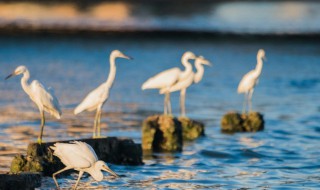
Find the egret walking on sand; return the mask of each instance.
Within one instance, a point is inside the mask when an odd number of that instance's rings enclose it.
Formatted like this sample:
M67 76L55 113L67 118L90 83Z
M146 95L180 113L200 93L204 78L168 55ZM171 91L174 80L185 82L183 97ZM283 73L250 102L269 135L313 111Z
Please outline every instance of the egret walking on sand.
M181 61L186 70L182 71L181 72L180 68L176 67L166 70L148 79L142 86L142 90L149 89L158 89L160 90L165 89L164 110L164 114L170 114L172 113L171 109L170 96L169 88L175 84L178 80L181 80L187 78L192 72L192 65L187 61L190 59L194 59L197 57L191 52L189 51L184 53L181 59Z
M115 78L116 72L115 58L120 58L131 59L133 58L128 57L118 50L115 50L111 52L110 57L110 68L109 75L106 81L106 82L103 83L98 87L89 93L79 105L75 108L74 113L75 114L77 114L85 110L88 111L92 111L96 110L96 114L95 118L94 123L93 137L100 137L101 130L100 127L100 122L102 107L109 97L109 92L112 87Z
M254 90L255 85L258 83L260 75L262 70L263 64L263 60L266 60L265 51L262 49L260 49L257 54L257 61L256 68L245 74L239 84L238 89L238 93L244 93L244 98L243 109L242 113L245 113L246 111L247 103L249 107L249 111L253 110L252 109L251 100Z
M200 56L196 58L195 62L195 66L197 70L197 72L196 73L192 72L186 78L178 80L175 84L168 89L164 88L160 90L160 94L164 94L168 92L166 91L169 91L169 93L174 92L180 90L180 112L181 116L185 116L186 114L185 107L185 103L186 89L191 85L194 83L199 83L203 77L204 71L203 65L206 65L211 66L210 62L203 57L201 56Z
M13 73L6 77L5 79L7 79L13 76L23 74L23 77L21 79L21 85L24 91L28 94L30 98L37 106L40 112L41 116L41 121L40 132L37 140L40 145L42 142L43 131L45 123L45 119L44 110L58 119L60 119L61 115L61 112L59 103L52 90L48 89L45 89L43 85L38 81L34 79L29 85L28 83L29 77L30 79L30 74L26 66L18 66Z
M74 141L73 143L56 143L50 147L54 151L53 155L57 156L66 167L65 168L54 173L53 176L54 181L58 189L60 189L55 176L58 174L70 169L73 169L79 171L79 175L76 183L74 188L75 190L84 172L88 173L97 181L101 181L103 178L103 174L101 170L106 171L116 177L120 177L116 173L111 170L105 162L99 160L95 152L91 146L86 143L78 141Z

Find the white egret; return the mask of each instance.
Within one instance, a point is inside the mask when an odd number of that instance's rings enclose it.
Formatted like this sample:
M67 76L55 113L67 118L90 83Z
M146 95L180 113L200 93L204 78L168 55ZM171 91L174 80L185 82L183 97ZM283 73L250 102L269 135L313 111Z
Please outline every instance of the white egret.
M70 169L73 169L79 171L79 175L76 183L74 188L75 190L84 172L88 173L97 181L101 181L103 178L103 174L101 170L106 171L116 177L120 177L116 173L112 171L104 161L99 160L95 152L91 146L86 143L78 141L75 141L71 143L56 143L50 147L53 151L54 149L53 155L57 156L66 167L65 168L54 173L53 176L54 181L58 189L60 189L55 176L58 174Z
M259 49L258 53L257 54L257 61L256 68L245 74L239 84L237 91L239 93L244 93L243 113L245 113L247 104L248 104L249 108L249 111L251 111L252 107L251 103L252 93L253 95L255 85L258 83L260 75L262 70L263 64L263 60L266 60L265 52L263 49Z
M45 118L44 111L47 112L52 115L58 119L62 118L61 117L61 113L60 106L58 100L55 96L53 91L49 89L45 89L45 88L39 81L35 80L33 80L29 85L28 83L29 77L30 79L30 74L27 68L27 67L22 65L17 67L14 72L5 78L6 79L10 78L10 77L18 75L23 74L23 77L21 79L21 85L24 91L28 94L30 98L37 106L40 112L41 116L41 127L37 142L40 144L42 143L42 139L43 131L45 123Z
M167 89L165 94L164 105L164 114L171 114L171 110L170 95L169 88L173 85L179 80L181 80L187 78L192 72L192 65L187 61L190 59L195 59L196 57L192 52L188 51L183 54L181 61L186 70L182 71L181 72L180 68L176 67L166 70L150 78L145 82L144 82L142 86L142 90L149 89L159 89L159 90L163 89Z
M167 93L168 90L170 92L168 93L174 92L180 90L180 110L181 116L185 116L186 114L185 107L185 103L186 89L191 85L194 83L199 83L203 77L204 71L203 65L206 65L211 66L210 62L203 57L201 56L200 56L195 59L195 66L197 70L197 72L196 73L192 72L186 78L178 80L175 84L168 89L161 89L160 92L162 94Z
M100 137L101 130L100 127L100 119L101 115L102 107L109 97L109 92L112 87L115 78L116 72L115 58L120 58L131 59L133 58L128 57L118 50L115 50L111 52L110 57L110 68L109 75L106 81L106 82L103 83L98 87L89 93L79 105L75 108L74 113L76 115L81 112L85 110L88 111L92 111L96 110L96 114L95 118L94 123L93 137Z

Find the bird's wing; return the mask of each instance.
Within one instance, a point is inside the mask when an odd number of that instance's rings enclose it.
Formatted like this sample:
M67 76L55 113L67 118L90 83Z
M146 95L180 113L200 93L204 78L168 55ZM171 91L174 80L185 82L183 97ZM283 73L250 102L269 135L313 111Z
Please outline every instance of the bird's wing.
M95 157L95 152L93 156L92 150L88 149L83 149L83 146L76 143L55 143L53 147L51 147L54 151L54 155L60 158L61 161L64 165L75 168L87 168L93 166L93 165L97 160Z
M251 71L244 75L240 82L238 86L238 93L242 93L246 92L254 87L254 86L256 82L256 78L254 74L254 70L251 70Z
M75 114L77 114L85 110L91 111L95 110L98 106L103 104L108 98L109 94L109 87L104 83L89 93L77 107L75 108L74 113Z
M86 156L88 160L93 160L94 162L98 161L98 158L95 152L91 146L84 142L78 141L74 141L73 143L77 144L80 148L81 146L82 151L85 152L90 152L93 154L87 154L84 156Z
M194 77L194 73L192 72L187 78L181 79L179 80L169 88L168 92L174 92L188 87L193 83ZM168 91L167 90L164 88L160 90L160 94L163 94Z
M47 112L59 119L60 119L61 115L61 111L59 102L55 95L54 95L53 91L47 91L44 87L39 81L35 80L31 82L32 97L38 106L40 106Z
M181 71L179 68L173 68L164 71L148 79L142 86L142 90L147 89L158 89L162 88L169 87L175 83L178 79Z

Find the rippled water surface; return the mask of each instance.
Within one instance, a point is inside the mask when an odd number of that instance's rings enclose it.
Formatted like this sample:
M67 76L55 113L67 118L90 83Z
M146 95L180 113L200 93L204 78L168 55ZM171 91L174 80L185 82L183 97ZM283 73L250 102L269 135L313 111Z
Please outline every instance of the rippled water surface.
M148 154L144 156L145 166L123 166L111 165L111 168L123 177L117 180L107 175L104 181L98 183L88 176L81 180L80 187L87 188L136 189L140 188L149 189L153 188L166 189L199 189L210 188L233 189L245 188L258 189L285 189L299 187L314 189L319 187L320 157L320 106L319 102L320 82L320 44L312 41L272 39L253 39L179 37L103 36L98 37L84 36L4 36L0 37L0 79L12 72L16 66L23 64L28 66L33 79L38 79L47 86L53 87L62 106L63 116L59 121L49 116L45 130L44 141L62 140L91 137L94 113L83 113L75 117L71 111L89 91L93 89L107 78L109 66L108 57L111 49L118 49L135 58L131 61L118 59L116 80L109 100L103 108L102 123L103 135L108 136L128 137L139 143L141 136L141 121L151 114L162 112L163 97L153 90L141 91L141 84L148 78L162 70L177 66L181 68L180 58L184 51L189 50L204 56L213 63L213 67L206 68L204 77L200 84L190 87L187 92L187 113L190 118L202 121L206 124L206 136L195 141L186 143L182 153L170 154ZM20 76L6 81L0 81L0 168L3 172L8 171L10 162L16 153L24 153L28 143L36 140L40 122L38 111L20 87ZM264 114L266 123L264 132L228 135L220 133L220 118L229 110L241 110L243 96L236 93L238 82L245 73L256 66L256 53L259 48L265 48L268 61L264 65L263 72L253 98L253 109ZM63 187L71 187L75 182L77 174L58 179ZM41 189L53 188L54 184L52 178L43 178ZM178 114L178 93L173 93L172 100L174 114Z

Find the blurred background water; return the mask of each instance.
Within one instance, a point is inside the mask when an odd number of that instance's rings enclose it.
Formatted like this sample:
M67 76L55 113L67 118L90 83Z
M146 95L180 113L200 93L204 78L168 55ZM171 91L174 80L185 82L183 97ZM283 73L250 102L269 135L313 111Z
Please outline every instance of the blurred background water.
M320 157L319 159L320 115L319 95L320 89L320 44L317 35L319 31L319 3L298 1L268 2L237 1L231 2L184 4L178 2L171 6L162 4L117 2L110 13L104 3L89 5L73 5L67 11L58 6L68 6L63 3L48 5L29 3L0 3L0 23L5 31L0 34L0 74L3 78L9 74L19 65L25 65L29 68L32 79L38 79L48 87L53 87L62 107L63 115L61 121L48 116L44 134L44 141L64 140L91 137L94 114L86 112L74 117L72 110L88 93L107 78L109 69L109 53L114 49L118 49L133 57L133 61L117 59L117 76L109 99L103 109L102 122L102 135L132 138L136 142L141 142L141 124L143 119L155 113L161 113L163 108L163 97L155 90L141 91L141 85L146 79L163 70L173 67L182 67L180 61L181 55L188 50L205 57L213 63L213 67L206 67L204 78L199 84L188 88L186 105L188 117L205 122L206 128L206 136L193 142L186 143L182 153L168 154L144 154L144 166L123 166L111 165L112 169L124 177L117 179L107 176L103 182L94 182L90 176L81 180L80 187L88 189L139 189L203 189L207 188L228 189L293 189L297 188L316 189L319 185ZM13 156L17 153L24 153L28 143L36 140L40 123L38 111L21 88L19 76L0 83L0 172L7 172ZM229 135L220 133L220 118L229 110L241 110L242 106L243 96L236 93L238 83L244 74L256 66L256 54L259 48L265 49L268 61L264 65L262 76L253 96L253 109L264 114L266 123L264 132ZM169 33L177 30L182 31L203 31L240 34L239 36L190 34L180 35ZM71 187L74 183L77 175L73 175L58 179L62 187ZM55 187L51 177L43 178L41 189L50 189ZM178 93L173 93L172 102L174 114L179 114ZM26 32L31 26L34 31L59 29L59 34L52 33ZM108 15L107 19L92 15L100 7ZM298 33L306 35L298 39L286 35ZM30 11L32 6L39 6L38 11ZM138 34L149 29L150 35ZM87 30L86 34L78 34L78 30ZM127 34L131 30L138 30L136 34ZM167 31L168 33L159 35L156 31ZM17 4L28 8L16 8ZM249 34L257 34L262 35L253 37ZM102 31L99 35L93 31ZM266 33L271 36L263 37Z

